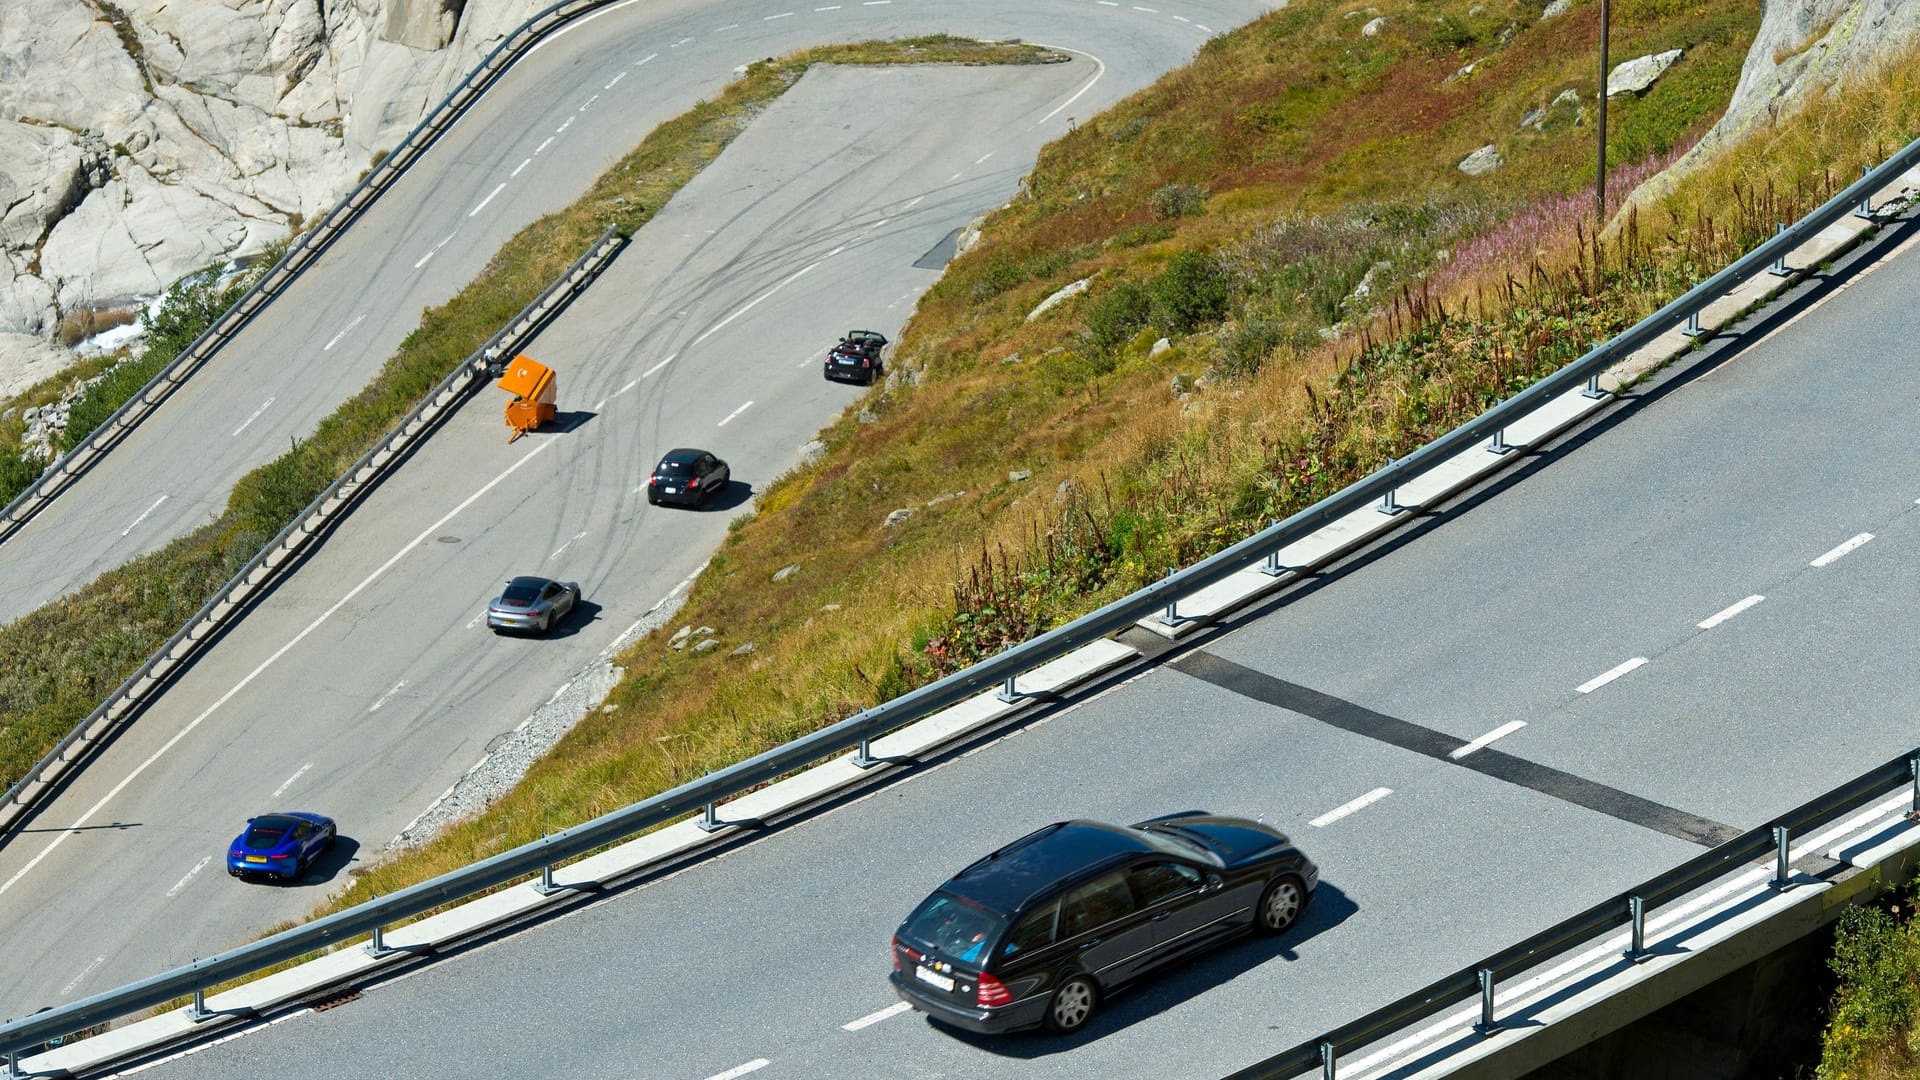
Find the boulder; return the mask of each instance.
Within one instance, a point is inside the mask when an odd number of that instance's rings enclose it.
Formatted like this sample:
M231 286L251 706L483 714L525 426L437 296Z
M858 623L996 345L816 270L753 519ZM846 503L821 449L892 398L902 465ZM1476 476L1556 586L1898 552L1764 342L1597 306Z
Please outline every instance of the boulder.
M1382 30L1389 19L1385 16L1380 16L1372 19L1363 25L1361 32L1362 36L1370 37L1375 36Z
M1482 175L1500 167L1505 161L1494 145L1489 144L1478 149L1461 160L1456 167L1461 171L1472 176Z
M1063 287L1047 297L1026 316L1026 321L1031 322L1047 311L1068 299L1083 294L1089 288L1092 278L1085 278Z
M1571 8L1573 0L1551 0L1542 12L1541 20L1546 21L1566 14Z
M1660 53L1640 56L1615 66L1609 74L1607 82L1607 96L1612 97L1624 94L1643 94L1682 56L1683 50L1673 49Z

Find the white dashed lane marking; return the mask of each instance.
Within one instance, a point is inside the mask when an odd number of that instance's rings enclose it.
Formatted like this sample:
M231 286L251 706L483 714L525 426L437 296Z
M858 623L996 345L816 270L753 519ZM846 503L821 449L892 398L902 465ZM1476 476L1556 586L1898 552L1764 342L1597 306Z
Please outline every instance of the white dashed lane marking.
M1485 747L1493 742L1526 726L1525 721L1512 721L1480 736L1460 747L1450 752L1449 757L1457 761Z
M470 218L476 215L490 203L506 186L506 182L501 182L466 215Z
M614 76L610 81L603 86L603 90L610 90L619 82L626 77L627 71L622 71Z
M1764 596L1756 594L1749 596L1702 621L1697 624L1698 628L1703 630L1713 628L1765 600Z
M787 18L796 13L790 11L782 13L763 17L763 21L772 21Z
M272 800L278 800L296 782L304 775L314 767L313 761L306 763L276 789L272 793L269 797ZM405 686L403 681L399 686Z
M438 242L412 266L416 269L421 268L443 247L458 233L456 229L456 233L450 234Z
M738 417L755 403L749 400L720 421L717 426L724 426L732 420Z
M62 988L61 993L63 996L72 992L86 976L99 967L104 962L105 956L95 957L95 960L85 968L68 984ZM169 896L173 895L170 891ZM205 861L203 858L203 865Z
M510 174L510 179L518 176L531 162L533 158L529 157L521 162Z
M1392 794L1392 788L1380 787L1372 790L1365 794L1310 821L1312 827L1323 827L1360 810Z
M191 881L211 860L211 856L203 856L201 860L191 869L166 893L166 897L170 899L178 895ZM80 976L84 978L85 972Z
M759 1070L770 1063L769 1059L758 1058L707 1078L707 1080L733 1080Z
M545 140L535 149L534 153L536 156L547 148L554 140L554 136L550 136Z
M232 436L237 437L272 404L276 399L270 396L267 400L255 410L233 431Z
M323 351L328 351L364 319L365 313L356 316L339 332L323 346Z
M1860 533L1815 559L1809 564L1814 567L1824 567L1834 562L1875 538L1873 533Z
M369 713L375 712L382 707L400 690L408 683L402 679L370 705Z
M1650 662L1647 657L1635 657L1576 687L1576 693L1587 694Z
M642 66L657 58L658 54L656 53L652 53L635 63L634 66L637 67Z
M168 496L163 494L122 532L122 537L127 536L133 529L139 525L156 509L167 500Z
M908 1010L910 1006L907 1002L902 1001L881 1009L843 1025L842 1030L851 1032L860 1030Z

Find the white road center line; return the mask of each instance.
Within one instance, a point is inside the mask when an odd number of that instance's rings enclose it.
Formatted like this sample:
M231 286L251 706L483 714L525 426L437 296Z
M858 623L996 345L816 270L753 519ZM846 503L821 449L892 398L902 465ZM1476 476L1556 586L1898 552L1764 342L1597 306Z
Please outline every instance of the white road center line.
M759 1058L728 1070L711 1076L706 1080L732 1080L759 1070L770 1063L769 1059Z
M375 712L390 700L396 693L407 685L407 680L401 680L378 698L369 708L368 713Z
M817 7L812 10L817 13L819 12L836 11L841 9L841 5L830 5L832 6Z
M876 1011L846 1024L842 1025L842 1030L851 1032L860 1030L906 1011L911 1007L909 1003L902 1001Z
M165 895L170 899L176 896L211 860L211 856L203 856L201 860L180 879L174 886L169 889Z
M531 164L532 158L530 157L521 162L510 174L510 179L518 176L527 166Z
M639 380L635 379L622 386L613 396L620 396L631 390L637 384Z
M478 489L440 519L405 544L386 561L291 639L284 644L170 738L71 824L57 834L45 848L0 885L0 895L5 893L87 823L137 778L214 713L378 579L410 551L424 543L450 521L548 448L557 445L558 441L547 441L535 445L528 453Z
M983 163L992 157L994 152L990 151L989 152L976 159L973 165L978 165Z
M1526 726L1525 721L1512 721L1482 735L1449 753L1449 758L1459 760L1485 747L1493 742Z
M1194 23L1193 25L1199 30L1210 35L1214 33L1212 29L1203 24Z
M697 345L791 283L818 266L844 249L843 244L821 259L798 270L708 329L693 340L691 344Z
M592 408L594 412L598 412L602 410L606 404L607 399L603 397L600 401L596 402Z
M1649 659L1645 657L1635 657L1576 687L1576 693L1587 694L1648 663Z
M570 115L555 131L556 135L564 133L571 125L576 117Z
M561 553L562 553L575 542L585 537L588 533L583 531L576 534L557 549L550 555L548 562L558 558Z
M585 101L582 105L578 107L577 112L584 112L593 104L598 100L599 95L595 94Z
M1730 619L1763 601L1765 597L1757 594L1749 596L1702 621L1697 624L1698 629L1710 629Z
M88 965L68 984L60 990L62 996L71 993L87 976L104 962L105 956L100 956ZM207 861L203 858L202 865ZM186 883L183 878L182 884ZM192 876L191 871L188 876ZM172 895L171 891L168 895Z
M276 789L272 793L268 798L277 800L296 782L314 766L313 762L306 763ZM399 685L404 686L404 681Z
M237 437L275 401L275 397L271 396L260 406L240 425L233 431L232 436Z
M774 15L763 17L763 21L771 21L786 18L791 16L795 13L790 11Z
M501 182L477 205L466 215L470 218L476 215L502 191L506 185L506 182Z
M669 355L659 362L642 373L641 378L646 378L659 371L665 367L677 357L677 352ZM629 383L628 389L634 384ZM621 391L624 392L626 388Z
M717 33L739 28L741 24L730 24L716 28L713 32Z
M907 203L903 209L910 209L922 201L925 197L924 195L916 197Z
M554 140L554 136L550 136L538 146L534 152L536 156L547 148Z
M610 90L629 73L625 71L622 71L617 74L607 83L603 86L603 90Z
M1362 809L1392 794L1391 788L1379 787L1308 822L1313 827L1323 827Z
M652 53L634 64L635 67L641 66L646 64L657 58L658 54L656 53Z
M421 268L443 247L458 233L456 229L456 233L450 234L438 242L419 260L414 265L415 269Z
M1188 23L1192 21L1185 17L1176 14L1169 16L1176 21L1184 23Z
M122 532L121 537L126 536L166 500L168 496L163 494L156 501Z
M678 48L693 42L696 39L692 37L687 37L675 42L670 45L670 48Z
M1155 14L1159 13L1158 9L1149 8L1136 5L1131 9L1139 12Z
M723 426L743 413L755 403L751 400L749 400L720 421L716 426Z
M1814 567L1823 567L1830 564L1875 538L1873 533L1862 533L1853 537L1812 561L1810 565Z
M365 313L357 315L338 333L323 346L323 351L328 351L364 319Z

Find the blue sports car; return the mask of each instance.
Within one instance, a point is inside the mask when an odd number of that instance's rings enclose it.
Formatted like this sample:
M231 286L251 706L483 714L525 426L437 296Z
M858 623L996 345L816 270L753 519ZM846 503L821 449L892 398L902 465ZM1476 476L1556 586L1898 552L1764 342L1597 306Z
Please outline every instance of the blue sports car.
M275 876L291 881L299 878L312 862L331 847L337 834L335 822L327 816L300 812L280 812L249 819L247 828L231 843L227 859L227 871L237 878L257 874Z

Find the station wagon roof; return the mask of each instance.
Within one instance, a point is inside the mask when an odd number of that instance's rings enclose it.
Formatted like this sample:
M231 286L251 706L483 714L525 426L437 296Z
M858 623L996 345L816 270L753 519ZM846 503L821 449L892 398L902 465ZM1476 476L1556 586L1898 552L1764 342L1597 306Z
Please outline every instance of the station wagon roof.
M1132 830L1083 820L1051 824L969 865L945 884L944 890L1009 916L1037 895L1066 878L1128 857L1157 850Z

